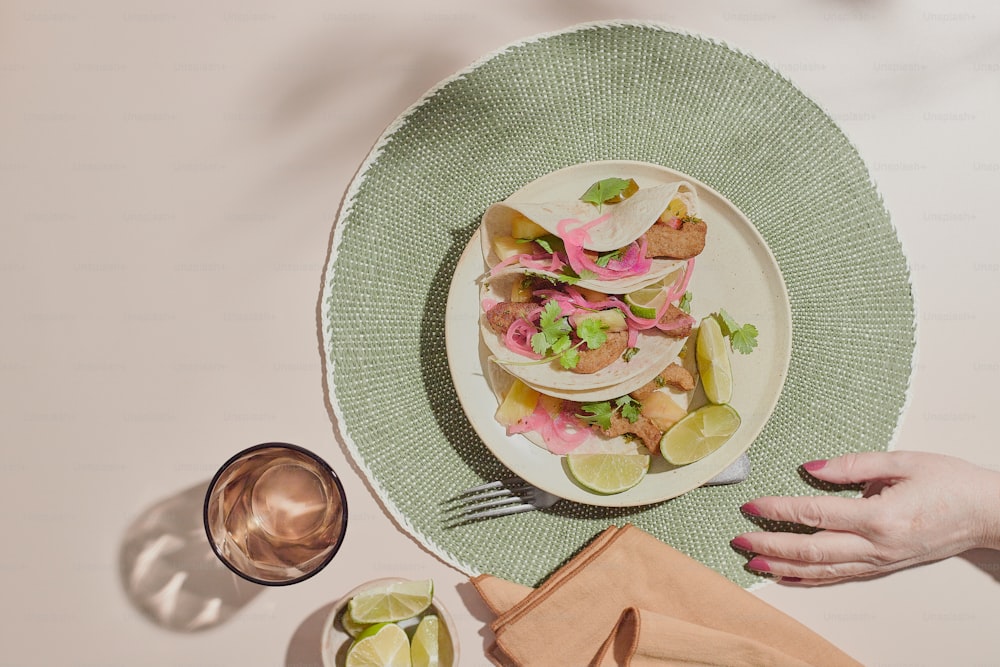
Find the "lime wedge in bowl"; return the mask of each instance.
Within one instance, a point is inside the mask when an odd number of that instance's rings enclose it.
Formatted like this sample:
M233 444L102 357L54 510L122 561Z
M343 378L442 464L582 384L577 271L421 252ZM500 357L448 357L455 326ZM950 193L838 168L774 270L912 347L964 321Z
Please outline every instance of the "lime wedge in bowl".
M350 600L347 612L356 623L363 624L399 621L416 616L429 607L433 598L433 582L429 579L416 581L403 581L364 591Z
M440 667L440 624L439 619L436 615L428 614L421 619L413 635L411 643L411 661L413 667Z
M404 630L399 626L393 623L381 623L372 626L363 631L347 652L346 667L411 667L410 646L409 641Z

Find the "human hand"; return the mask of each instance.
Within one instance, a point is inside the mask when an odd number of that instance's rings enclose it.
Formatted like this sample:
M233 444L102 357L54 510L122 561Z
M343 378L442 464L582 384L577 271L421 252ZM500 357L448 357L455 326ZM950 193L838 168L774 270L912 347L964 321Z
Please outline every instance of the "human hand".
M837 484L865 484L861 499L834 496L761 497L741 506L746 514L823 529L813 534L778 532L749 532L738 536L731 542L735 548L757 554L746 565L752 570L771 573L782 580L809 585L831 583L850 578L885 573L922 562L942 559L979 546L1000 549L1000 474L953 457L927 453L900 451L896 452L858 453L803 464L803 469L818 479Z

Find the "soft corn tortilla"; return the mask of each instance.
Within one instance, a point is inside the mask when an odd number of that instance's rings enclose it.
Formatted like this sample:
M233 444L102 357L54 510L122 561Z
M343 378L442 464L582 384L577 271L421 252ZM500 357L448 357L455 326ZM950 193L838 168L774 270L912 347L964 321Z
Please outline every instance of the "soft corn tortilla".
M592 204L577 200L556 202L534 203L502 202L491 206L482 217L481 235L483 254L488 266L492 267L501 262L493 247L493 239L499 236L511 236L511 221L520 213L552 234L559 236L559 223L564 220L576 220L582 225L606 215L609 219L587 230L590 239L585 248L599 252L611 251L628 245L644 234L656 221L675 197L684 202L690 216L697 214L697 194L691 185L682 180L674 183L641 188L622 203L604 205L600 210ZM644 275L606 280L598 279L580 280L580 286L608 293L623 294L659 280L683 264L685 260L653 258L651 270Z
M487 279L481 286L480 326L482 338L496 361L509 373L535 388L551 394L584 401L605 400L626 394L652 380L664 367L677 358L687 339L671 338L655 329L639 333L636 347L640 350L627 362L619 357L610 365L594 373L583 374L564 369L557 360L546 363L524 363L533 361L507 348L502 336L493 331L488 322L482 305L484 301L508 301L514 281L523 279L523 272L509 272Z

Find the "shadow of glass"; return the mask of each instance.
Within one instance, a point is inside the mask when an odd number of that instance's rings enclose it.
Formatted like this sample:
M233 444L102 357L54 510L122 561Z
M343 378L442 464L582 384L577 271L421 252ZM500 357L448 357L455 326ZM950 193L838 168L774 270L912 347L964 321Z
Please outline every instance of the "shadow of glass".
M119 553L119 568L122 585L129 600L139 611L157 625L176 632L196 632L211 628L225 622L262 591L261 587L241 579L222 564L211 550L203 525L203 504L208 485L208 480L161 501L146 509L127 529Z
M298 626L289 643L286 653L285 663L286 667L323 667L322 649L323 633L326 628L326 622L336 603L332 602L318 609L311 614ZM338 664L342 664L346 658L346 646L338 654Z

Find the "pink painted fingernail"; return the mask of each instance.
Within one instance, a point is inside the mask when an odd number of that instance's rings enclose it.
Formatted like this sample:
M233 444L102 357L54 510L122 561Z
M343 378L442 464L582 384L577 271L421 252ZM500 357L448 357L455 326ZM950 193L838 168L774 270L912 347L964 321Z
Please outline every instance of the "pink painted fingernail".
M754 557L747 563L747 567L753 570L760 572L770 572L771 570L770 565L763 559L759 557Z
M827 465L827 460L812 460L814 461L809 461L802 464L802 468L808 472L812 472L821 469Z
M741 510L746 514L753 516L762 516L761 512L753 503L749 502L741 505Z
M753 547L748 539L742 536L739 536L732 539L730 543L732 547L745 551L753 551Z

